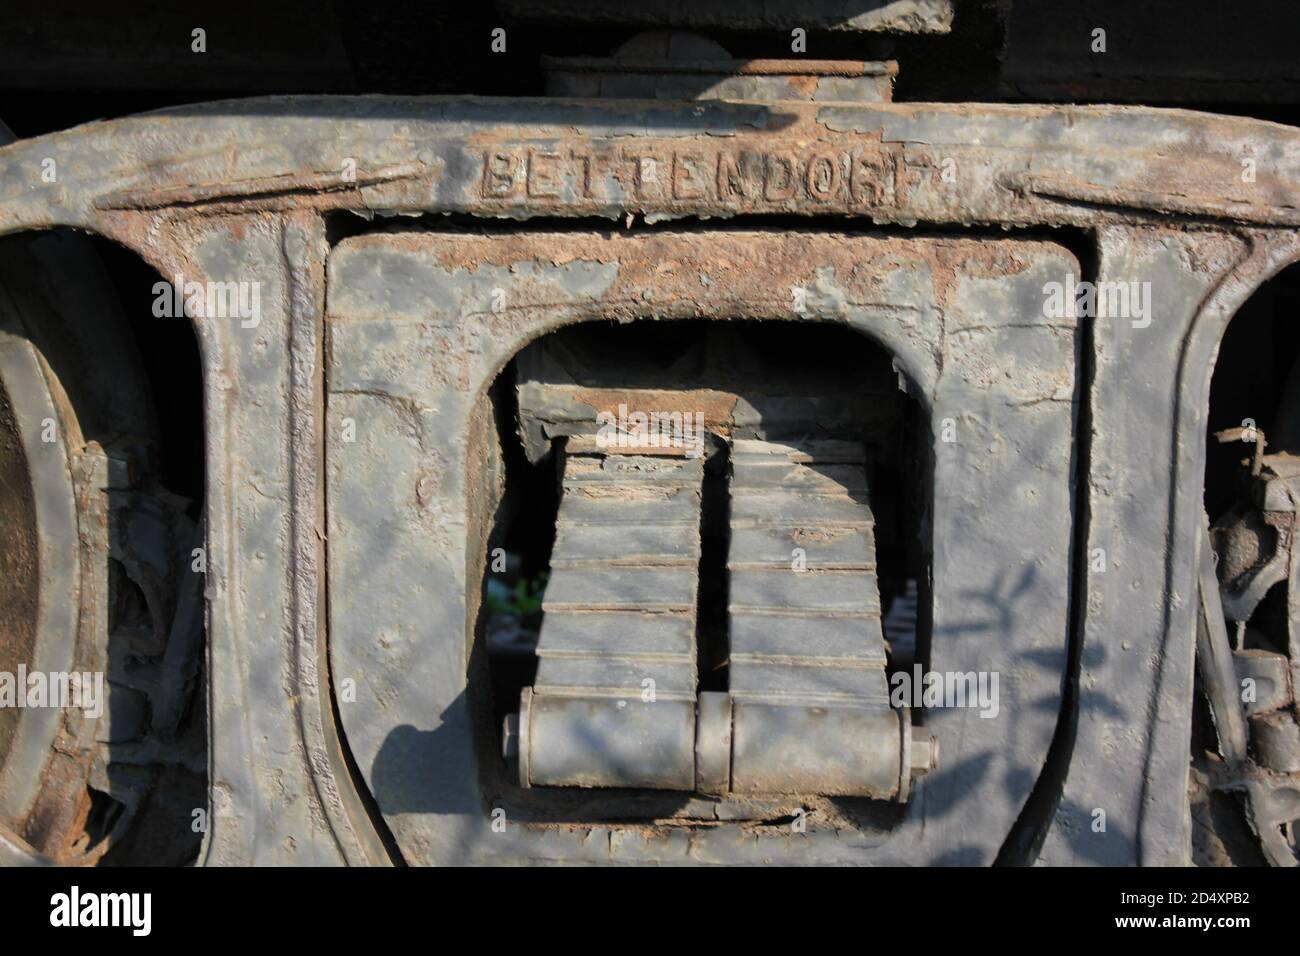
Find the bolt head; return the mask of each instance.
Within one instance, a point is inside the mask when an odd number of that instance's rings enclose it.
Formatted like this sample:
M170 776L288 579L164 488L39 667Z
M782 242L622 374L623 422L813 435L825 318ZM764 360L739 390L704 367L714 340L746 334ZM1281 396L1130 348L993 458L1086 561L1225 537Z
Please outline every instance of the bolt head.
M931 735L922 728L912 728L912 739L910 768L914 776L919 776L937 768L939 764L939 739Z

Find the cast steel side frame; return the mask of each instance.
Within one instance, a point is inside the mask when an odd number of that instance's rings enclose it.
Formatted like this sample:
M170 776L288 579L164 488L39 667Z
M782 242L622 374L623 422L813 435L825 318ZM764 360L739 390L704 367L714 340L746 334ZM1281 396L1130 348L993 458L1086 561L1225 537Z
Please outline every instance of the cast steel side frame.
M1114 318L1092 321L1091 473L1080 478L1083 548L1105 553L1105 570L1076 583L1082 659L1076 727L1059 806L1040 857L1047 862L1178 863L1186 856L1185 806L1205 413L1213 357L1227 320L1256 287L1300 256L1300 133L1261 121L1141 108L926 105L735 104L348 98L301 98L209 104L86 126L0 148L0 233L65 226L98 232L132 249L167 279L261 282L261 318L254 329L228 319L198 318L206 397L211 820L205 863L380 862L386 858L343 761L330 701L324 608L323 343L328 212L451 213L484 218L597 217L622 220L745 216L750 229L772 214L839 218L844 226L1071 226L1092 234L1099 250L1097 281L1150 281L1154 311L1149 327ZM983 859L953 844L935 863ZM1088 825L1094 808L1107 808L1108 830L1098 835Z

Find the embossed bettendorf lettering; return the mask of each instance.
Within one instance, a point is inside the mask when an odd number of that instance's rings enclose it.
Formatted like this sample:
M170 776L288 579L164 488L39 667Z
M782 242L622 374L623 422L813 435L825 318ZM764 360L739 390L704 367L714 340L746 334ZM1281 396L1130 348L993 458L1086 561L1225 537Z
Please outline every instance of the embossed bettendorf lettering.
M897 159L892 153L861 148L747 149L663 148L646 144L605 151L553 148L512 147L487 150L482 158L481 197L490 200L585 204L632 199L651 202L709 204L738 207L802 204L878 207L894 204L898 193Z

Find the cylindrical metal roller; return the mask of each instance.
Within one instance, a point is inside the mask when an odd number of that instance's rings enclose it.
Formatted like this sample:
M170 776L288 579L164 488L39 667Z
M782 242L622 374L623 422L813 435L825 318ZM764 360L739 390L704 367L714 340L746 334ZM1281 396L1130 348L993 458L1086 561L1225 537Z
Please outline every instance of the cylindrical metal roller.
M900 712L884 708L775 704L739 701L733 703L734 730L731 791L740 794L812 794L865 796L892 800L899 792L902 754L900 744Z
M694 701L682 700L643 701L638 698L582 698L529 693L521 703L529 712L521 715L520 766L522 783L526 786L606 787L684 790L694 789L696 720Z
M639 788L692 791L712 795L813 794L855 796L902 801L908 799L913 779L938 766L938 740L911 724L907 709L737 700L727 693L703 692L696 701L579 697L537 694L525 688L518 717L506 718L502 750L507 759L518 758L522 786Z
M729 792L731 783L732 719L732 700L725 692L701 692L698 697L695 754L695 788L697 792L713 795L723 795Z

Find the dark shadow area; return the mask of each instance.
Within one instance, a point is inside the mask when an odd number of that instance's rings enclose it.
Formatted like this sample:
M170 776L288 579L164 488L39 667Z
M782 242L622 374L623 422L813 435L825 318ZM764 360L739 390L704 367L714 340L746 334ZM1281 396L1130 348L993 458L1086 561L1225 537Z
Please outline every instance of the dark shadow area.
M1300 473L1300 329L1295 320L1300 301L1300 265L1292 264L1256 289L1228 324L1221 340L1211 382L1207 423L1204 495L1218 593L1201 596L1222 609L1223 623L1199 634L1196 682L1197 702L1192 725L1194 859L1205 866L1257 861L1261 853L1273 865L1291 865L1299 855L1294 838L1295 802L1285 774L1295 769L1294 754L1274 742L1271 729L1295 731L1294 692L1285 676L1296 660L1293 579L1296 526L1295 483Z
M474 5L292 0L275 6L208 0L182 6L147 0L122 17L86 0L52 0L35 13L17 5L0 12L0 117L22 139L100 119L234 98L294 94L360 94L541 97L548 89L543 57L606 57L643 30L677 25L719 43L734 59L898 60L895 101L1137 103L1251 116L1295 125L1300 99L1290 43L1300 15L1290 0L1268 0L1240 16L1226 16L1219 4L1167 1L1134 5L1126 0L1069 0L1045 5L1028 0L958 0L948 33L873 33L839 29L795 0L769 5L766 20L747 7L712 4L708 15L692 6L659 22L635 6L602 4L607 16L558 15L554 6L496 2ZM792 48L792 24L808 28L801 49ZM1093 49L1092 30L1107 30L1105 53ZM842 20L874 3L842 5ZM201 53L195 49L194 29L204 30ZM494 43L494 30L504 30L504 50Z
M30 420L43 400L58 412L44 420L52 452L65 458L56 478L45 473L34 486L36 500L68 500L73 515L65 525L45 524L42 545L69 569L58 591L76 596L66 613L71 627L43 626L19 660L1 662L92 676L99 706L63 706L64 733L58 746L42 754L39 739L26 739L28 766L45 765L35 795L9 824L44 854L64 863L185 864L197 857L207 805L207 761L203 661L203 547L204 441L201 368L196 336L187 318L159 319L154 308L160 277L133 253L97 236L56 230L0 240L0 300L10 356L17 340L39 356L41 374L5 391L18 402L16 421ZM57 583L44 577L55 564L44 558L26 570L48 590ZM0 549L12 555L8 529L0 529Z
M1292 265L1264 284L1247 300L1229 323L1221 341L1211 385L1206 449L1205 506L1212 523L1218 521L1235 503L1240 496L1241 463L1254 449L1248 441L1218 442L1214 434L1253 422L1266 438L1266 452L1300 454L1300 325L1294 319L1300 311L1300 265Z

